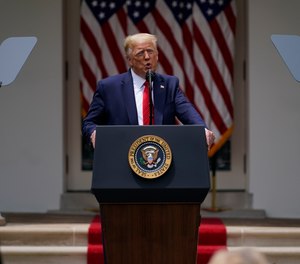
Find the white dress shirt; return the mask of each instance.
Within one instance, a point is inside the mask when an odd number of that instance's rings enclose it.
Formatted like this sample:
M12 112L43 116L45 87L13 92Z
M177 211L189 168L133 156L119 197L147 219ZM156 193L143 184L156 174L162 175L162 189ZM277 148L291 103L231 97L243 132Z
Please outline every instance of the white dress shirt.
M133 80L134 92L136 105L138 118L138 123L139 125L143 125L143 98L144 84L146 80L142 78L138 75L131 69L131 72Z

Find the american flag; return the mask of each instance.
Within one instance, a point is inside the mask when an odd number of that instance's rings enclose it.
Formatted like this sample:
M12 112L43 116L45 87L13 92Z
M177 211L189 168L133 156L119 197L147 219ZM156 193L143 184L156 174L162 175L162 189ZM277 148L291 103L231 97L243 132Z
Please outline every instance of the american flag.
M114 0L83 0L81 4L80 69L80 82L82 109L82 118L86 115L98 80L108 76L123 72L128 70L123 50L123 42L126 35L142 32L154 34L158 37L159 63L158 72L175 75L179 78L181 87L189 99L195 106L205 121L207 125L216 135L216 143L209 153L210 157L222 146L231 135L233 127L233 93L234 47L236 16L235 0Z

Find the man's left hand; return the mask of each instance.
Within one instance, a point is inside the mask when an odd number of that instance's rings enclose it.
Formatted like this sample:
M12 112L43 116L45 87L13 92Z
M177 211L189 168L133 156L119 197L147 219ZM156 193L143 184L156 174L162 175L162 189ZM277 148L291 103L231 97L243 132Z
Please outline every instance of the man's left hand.
M214 133L211 131L205 128L206 140L208 146L208 150L210 150L210 149L214 143L215 137Z

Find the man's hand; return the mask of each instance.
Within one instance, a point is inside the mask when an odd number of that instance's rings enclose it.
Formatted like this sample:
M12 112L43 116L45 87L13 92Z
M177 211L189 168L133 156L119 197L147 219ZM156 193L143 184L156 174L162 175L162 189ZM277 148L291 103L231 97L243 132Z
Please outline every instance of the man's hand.
M91 142L94 149L95 149L96 134L96 130L94 130L90 137Z
M210 149L214 143L215 137L214 133L211 131L205 128L206 140L208 146L208 150L210 150Z

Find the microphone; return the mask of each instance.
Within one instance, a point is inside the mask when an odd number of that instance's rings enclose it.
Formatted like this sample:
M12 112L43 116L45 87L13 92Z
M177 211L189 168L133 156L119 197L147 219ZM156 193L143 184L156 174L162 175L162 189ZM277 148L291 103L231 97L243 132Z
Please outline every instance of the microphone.
M153 80L155 76L155 72L154 72L150 69L149 69L146 74L146 80L148 81L149 85L150 92L149 101L150 110L149 114L150 120L149 118L150 122L150 125L152 125L153 121L152 123L153 117L153 95L152 93L153 89L152 82L152 78Z
M150 82L155 76L155 72L150 69L149 69L146 74L146 80L148 80Z

